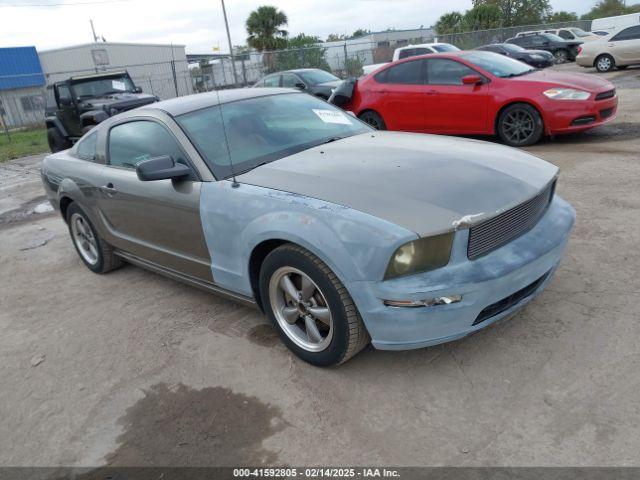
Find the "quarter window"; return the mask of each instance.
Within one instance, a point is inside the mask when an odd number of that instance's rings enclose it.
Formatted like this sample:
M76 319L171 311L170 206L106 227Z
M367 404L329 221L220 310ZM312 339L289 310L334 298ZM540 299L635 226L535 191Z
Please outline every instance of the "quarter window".
M566 30L560 30L558 34L561 38L568 40L573 40L576 38L575 37L570 31Z
M468 75L477 75L477 73L462 63L453 60L445 59L430 59L427 63L427 76L428 84L435 85L462 85L462 78Z
M110 130L109 139L109 165L134 169L139 162L152 158L164 155L169 155L176 161L181 161L185 163L184 156L177 142L173 136L166 128L155 122L149 121L133 121L115 126Z
M401 63L389 68L374 77L381 83L398 84L423 84L423 76L422 72L424 60L418 60Z
M76 154L78 158L85 160L91 161L95 161L96 154L97 140L97 132L93 132L81 140L78 144L76 148Z

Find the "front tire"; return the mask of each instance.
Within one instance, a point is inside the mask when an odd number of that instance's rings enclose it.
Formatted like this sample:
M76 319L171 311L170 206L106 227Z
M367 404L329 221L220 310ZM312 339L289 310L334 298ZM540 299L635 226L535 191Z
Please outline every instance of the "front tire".
M612 56L607 54L603 54L596 58L595 65L598 72L605 73L612 71L615 67L615 61Z
M61 134L57 127L52 127L47 129L47 138L49 147L52 153L55 153L69 148L72 146L70 141Z
M345 287L327 265L314 255L301 247L290 244L285 244L271 252L263 262L260 272L260 293L265 311L277 329L283 342L296 356L313 365L320 366L330 366L342 363L356 354L369 343L369 336L355 305Z
M114 254L113 248L100 237L93 225L82 209L75 203L71 203L68 208L66 214L68 226L72 241L81 260L92 272L102 274L120 267L124 263L122 259Z
M360 114L359 118L363 121L371 126L377 130L386 130L387 128L385 123L382 117L377 113L373 111L369 110Z
M522 147L532 145L536 143L542 138L544 131L543 121L538 111L530 105L522 103L518 103L509 106L502 111L497 122L497 133L501 140L506 144L513 147Z

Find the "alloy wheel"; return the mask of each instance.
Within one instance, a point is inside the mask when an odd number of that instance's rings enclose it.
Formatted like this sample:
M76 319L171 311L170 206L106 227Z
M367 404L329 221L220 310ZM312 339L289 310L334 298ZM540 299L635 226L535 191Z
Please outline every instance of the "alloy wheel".
M561 64L567 62L568 59L566 51L560 50L554 53L555 60L557 64Z
M275 271L269 282L269 300L276 319L283 332L299 347L310 352L319 352L325 350L331 342L334 329L332 315L324 294L313 280L303 272L293 267L284 266Z
M377 130L381 130L382 128L378 120L375 116L371 115L365 115L362 119L363 121Z
M79 252L85 261L92 265L98 264L98 251L97 242L91 228L83 217L79 213L74 213L70 219L70 223L73 240Z
M532 115L527 111L523 109L517 109L509 112L503 120L502 125L503 133L508 140L516 144L520 144L523 143L533 135L535 131L535 121Z

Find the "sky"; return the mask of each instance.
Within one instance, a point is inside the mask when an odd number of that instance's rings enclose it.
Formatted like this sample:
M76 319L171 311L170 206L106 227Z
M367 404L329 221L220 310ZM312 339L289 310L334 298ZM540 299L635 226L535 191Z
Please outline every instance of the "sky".
M211 53L216 46L223 52L228 52L228 48L220 0L0 0L0 47L35 45L40 50L92 42L93 38L89 21L93 20L97 35L111 42L171 43L185 45L188 53ZM434 24L441 14L454 10L463 11L471 7L471 0L225 0L233 45L246 44L245 21L250 12L261 5L273 5L284 11L290 20L286 29L293 35L303 32L309 35L316 35L324 39L331 33L350 34L360 27L372 30L425 28ZM597 0L550 0L554 9L586 13Z

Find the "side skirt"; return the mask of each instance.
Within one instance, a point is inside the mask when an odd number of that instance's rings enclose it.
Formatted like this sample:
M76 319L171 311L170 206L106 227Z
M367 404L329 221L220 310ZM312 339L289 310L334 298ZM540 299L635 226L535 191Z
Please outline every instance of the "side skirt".
M138 257L124 251L116 250L114 253L130 263L154 272L193 286L202 290L215 293L227 298L257 309L258 305L253 298L227 290L212 283L201 280L165 267Z

